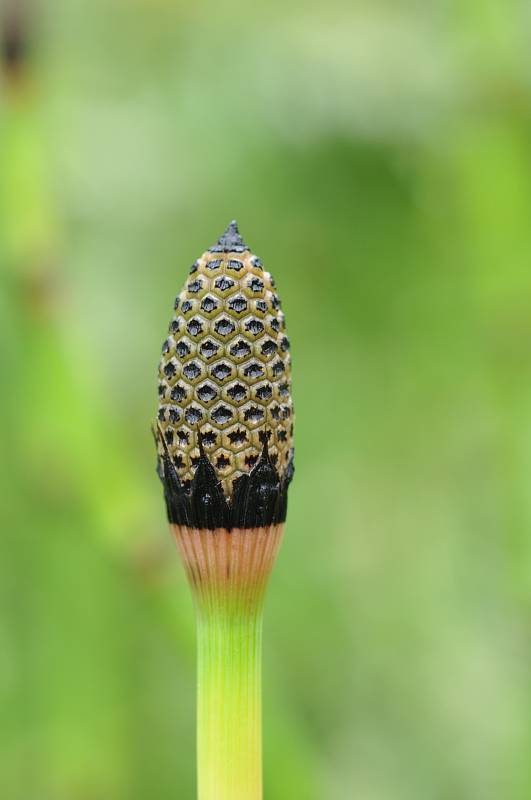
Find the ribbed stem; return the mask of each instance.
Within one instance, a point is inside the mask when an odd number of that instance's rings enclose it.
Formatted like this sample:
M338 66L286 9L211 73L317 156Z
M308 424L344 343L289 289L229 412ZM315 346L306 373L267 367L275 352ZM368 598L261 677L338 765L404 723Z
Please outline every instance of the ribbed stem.
M198 644L197 748L198 800L262 800L261 691L261 658L263 601L267 582L282 537L282 525L259 529L199 530L173 526L196 601Z
M198 616L197 754L198 800L262 800L261 699L261 661L262 611L257 609L241 616L215 611Z

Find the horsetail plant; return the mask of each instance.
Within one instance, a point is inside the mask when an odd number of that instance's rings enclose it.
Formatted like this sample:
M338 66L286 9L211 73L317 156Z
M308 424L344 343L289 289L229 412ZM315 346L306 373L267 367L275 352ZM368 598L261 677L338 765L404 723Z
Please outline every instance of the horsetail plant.
M245 244L234 220L219 240L194 263L184 288L177 297L159 368L159 404L156 431L159 473L163 484L169 522L179 548L196 605L198 650L197 714L197 768L199 800L260 800L262 796L261 690L262 613L265 590L281 541L287 506L287 490L293 474L293 407L291 398L289 342L273 279Z

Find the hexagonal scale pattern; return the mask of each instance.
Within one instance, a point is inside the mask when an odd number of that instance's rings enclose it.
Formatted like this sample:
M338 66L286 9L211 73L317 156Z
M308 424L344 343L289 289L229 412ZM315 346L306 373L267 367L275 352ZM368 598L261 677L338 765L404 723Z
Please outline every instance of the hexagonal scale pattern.
M175 301L175 313L163 346L159 369L159 402L158 421L181 480L185 485L192 480L199 456L198 431L202 433L205 450L228 498L232 493L233 483L241 474L248 473L258 461L263 443L267 436L269 455L282 478L292 455L293 415L289 346L284 319L274 282L257 257L247 250L243 252L206 252L194 264L183 289Z

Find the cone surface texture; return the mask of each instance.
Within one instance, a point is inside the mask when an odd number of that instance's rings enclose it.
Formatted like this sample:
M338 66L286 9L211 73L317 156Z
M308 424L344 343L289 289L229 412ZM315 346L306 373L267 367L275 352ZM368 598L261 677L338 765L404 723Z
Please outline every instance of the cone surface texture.
M198 482L214 484L208 491L212 494L222 492L228 507L247 479L261 470L270 485L277 481L279 494L287 487L293 470L293 406L291 396L291 363L284 316L273 278L243 241L233 221L217 243L194 263L183 288L175 300L174 313L163 348L159 368L158 446L161 476L184 496L193 494ZM211 505L220 501L218 496L206 499Z

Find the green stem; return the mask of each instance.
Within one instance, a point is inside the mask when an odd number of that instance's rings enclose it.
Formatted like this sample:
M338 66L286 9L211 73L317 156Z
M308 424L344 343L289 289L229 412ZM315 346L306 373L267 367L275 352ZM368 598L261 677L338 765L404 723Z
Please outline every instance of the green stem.
M262 604L241 614L232 609L212 609L198 615L198 667L197 752L198 800L262 800L261 693Z
M268 579L282 538L282 524L265 528L200 530L174 525L174 532L196 603L198 642L197 748L198 800L262 800L261 665L263 602Z

